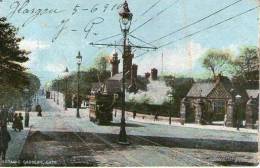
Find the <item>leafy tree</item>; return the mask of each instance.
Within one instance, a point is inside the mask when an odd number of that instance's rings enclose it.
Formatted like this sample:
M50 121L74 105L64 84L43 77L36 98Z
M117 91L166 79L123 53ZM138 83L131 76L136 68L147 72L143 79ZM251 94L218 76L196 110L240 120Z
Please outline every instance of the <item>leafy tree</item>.
M250 72L254 67L251 66L254 64L254 61L258 62L259 60L257 58L257 47L253 46L245 46L240 48L240 52L239 56L234 59L232 63L233 63L233 69L231 70L234 75L239 76L246 78L246 73Z
M20 88L27 84L29 82L26 77L26 74L22 73L27 69L22 66L22 63L24 63L30 59L26 56L30 53L26 51L21 49L20 50L19 43L22 39L22 38L17 37L17 28L16 28L6 21L6 18L1 17L3 18L0 18L0 82L3 83L7 83L11 86L16 88L20 87Z
M232 54L229 52L224 50L214 49L210 49L204 54L202 63L205 68L211 71L214 77L218 74L221 73L227 72L227 67L228 69L231 64L231 62Z
M95 62L94 67L101 72L104 71L106 71L110 64L109 63L109 58L108 54L102 52L102 53L99 54L95 60Z

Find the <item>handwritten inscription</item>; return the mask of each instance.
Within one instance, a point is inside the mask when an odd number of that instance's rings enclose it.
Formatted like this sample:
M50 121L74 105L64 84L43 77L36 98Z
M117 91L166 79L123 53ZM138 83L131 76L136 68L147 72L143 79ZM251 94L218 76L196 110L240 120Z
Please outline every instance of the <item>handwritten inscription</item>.
M42 16L54 17L62 12L63 14L58 16L60 17L66 14L66 12L71 14L66 18L62 18L55 27L57 30L51 39L52 42L54 42L63 35L65 31L79 32L84 34L84 38L87 39L90 34L91 33L96 36L100 33L94 31L96 26L101 24L106 20L102 17L103 13L110 12L120 9L122 6L122 4L116 4L104 3L102 4L98 3L88 6L87 7L85 3L83 4L78 3L70 8L72 9L61 9L53 8L47 7L49 8L36 7L32 4L31 0L14 0L9 7L9 12L7 17L11 18L15 16L28 16L23 22L21 26L22 28L28 25L34 21L38 18ZM90 14L97 14L88 21L84 23L86 23L80 30L76 28L70 28L70 22L76 17L81 14L86 14L87 11Z
M21 1L14 1L10 6L10 12L8 16L8 17L12 17L16 14L18 14L29 15L29 16L22 25L22 27L26 26L28 24L33 21L38 17L44 15L48 15L57 14L63 12L64 12L64 10L54 9L44 8L46 9L40 8L28 8L28 6L30 2L30 0L26 0L22 3L19 2Z

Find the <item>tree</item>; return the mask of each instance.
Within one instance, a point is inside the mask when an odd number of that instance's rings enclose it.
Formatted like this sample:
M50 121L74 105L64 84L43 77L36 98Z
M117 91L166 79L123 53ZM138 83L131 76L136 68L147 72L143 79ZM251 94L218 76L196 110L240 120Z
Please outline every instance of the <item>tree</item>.
M23 38L17 37L17 30L19 30L7 22L6 18L2 17L0 20L0 93L1 97L0 100L0 104L20 104L22 100L23 92L24 88L28 88L30 91L30 97L37 92L40 86L40 81L37 76L25 72L26 68L22 64L29 60L28 56L29 52L20 48L19 44Z
M26 51L21 49L20 50L19 43L22 39L22 38L17 37L17 31L18 29L13 26L9 23L6 22L6 18L2 17L1 19L0 17L0 81L2 84L4 83L16 88L20 87L20 88L27 84L29 82L26 77L26 74L22 73L27 69L21 65L24 63L30 59L26 56L30 53Z
M239 56L234 59L232 63L233 63L233 67L232 72L234 75L239 76L246 78L246 74L252 71L255 67L253 66L255 62L258 63L257 51L257 47L253 46L245 46L240 48L240 52Z
M231 64L231 61L232 55L229 51L216 49L210 49L204 54L202 63L204 67L211 71L213 75L214 78L217 74L227 72L227 70Z
M109 65L109 58L108 54L102 52L102 53L99 54L95 60L95 62L94 67L101 72L106 71Z

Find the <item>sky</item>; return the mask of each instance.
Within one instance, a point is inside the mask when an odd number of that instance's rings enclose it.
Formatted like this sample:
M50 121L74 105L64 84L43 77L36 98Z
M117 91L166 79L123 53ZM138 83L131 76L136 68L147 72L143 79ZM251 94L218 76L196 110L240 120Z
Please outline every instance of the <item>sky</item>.
M235 2L239 0L128 0L130 10L133 14L133 18L131 30L133 30L149 19L152 18L148 23L130 34L141 39L146 42L150 42L187 25L231 4L235 4L220 12L196 24L174 34L168 37L153 43L153 45L158 47L171 41L176 41L155 51L151 50L143 56L144 49L136 49L133 63L138 64L138 74L141 75L155 67L159 70L159 74L166 73L183 74L189 76L207 75L207 71L201 67L201 57L206 50L210 48L228 49L237 54L240 46L251 45L256 46L258 41L258 19L259 13L258 9L249 12L210 29L189 37L182 40L178 40L185 36L193 33L253 8L258 5L257 0L242 0L236 3ZM21 48L31 51L29 56L30 61L25 64L29 71L37 75L43 84L57 77L68 67L71 73L76 70L76 56L79 50L83 56L82 69L84 70L92 66L97 55L101 52L111 54L114 48L102 47L94 47L88 44L121 32L119 22L118 9L124 0L61 0L57 1L49 0L0 0L0 17L7 17L8 22L19 28L18 35L25 38L20 45ZM118 43L122 42L122 34L99 42L106 43ZM138 45L147 46L149 45L129 36L131 43Z

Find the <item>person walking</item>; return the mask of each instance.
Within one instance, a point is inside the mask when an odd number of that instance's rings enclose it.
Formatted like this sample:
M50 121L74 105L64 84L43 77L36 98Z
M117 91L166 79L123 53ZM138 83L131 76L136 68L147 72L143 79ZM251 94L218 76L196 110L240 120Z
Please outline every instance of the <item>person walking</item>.
M17 127L18 125L17 129L19 130L20 133L22 129L23 131L23 122L22 124L23 117L21 113L19 113Z
M18 127L18 121L19 123L18 119L19 120L17 113L15 113L13 119L13 123L12 127L16 132L16 130Z
M2 125L1 127L0 134L0 153L2 157L2 160L5 160L6 156L6 152L8 148L8 143L10 142L11 138L11 137L7 129L6 125Z
M135 119L136 115L136 111L134 109L133 115L133 119Z
M154 117L154 121L158 121L158 118L159 114L157 110Z
M42 117L42 110L40 105L37 105L36 108L37 113L38 112L37 116Z

